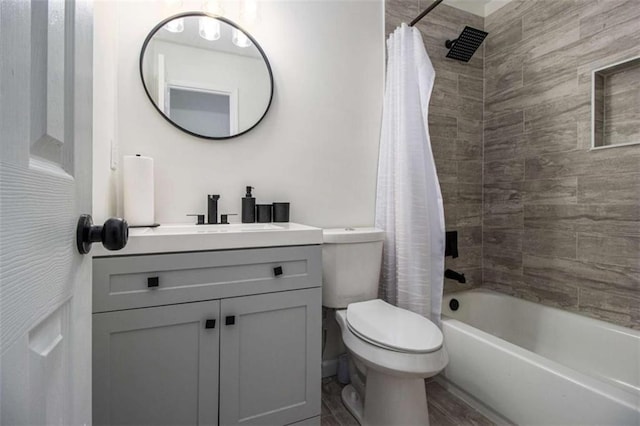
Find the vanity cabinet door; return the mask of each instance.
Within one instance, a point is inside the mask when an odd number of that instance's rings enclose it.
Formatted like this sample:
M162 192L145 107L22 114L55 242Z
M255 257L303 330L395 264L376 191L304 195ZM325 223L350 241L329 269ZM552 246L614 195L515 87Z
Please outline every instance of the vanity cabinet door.
M220 425L244 424L249 425L285 425L320 415L321 382L321 288L301 290L225 299L221 302L220 402Z
M216 301L202 302L93 314L93 424L100 425L215 425L218 421L219 316L220 302Z

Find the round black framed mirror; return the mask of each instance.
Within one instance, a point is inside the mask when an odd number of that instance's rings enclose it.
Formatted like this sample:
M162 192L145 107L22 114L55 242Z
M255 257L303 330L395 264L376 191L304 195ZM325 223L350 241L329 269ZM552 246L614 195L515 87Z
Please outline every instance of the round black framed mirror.
M149 99L157 111L174 126L189 134L206 139L227 139L239 136L253 129L265 116L272 102L274 86L271 66L263 50L250 34L230 20L202 12L186 12L167 18L154 27L145 40L140 53L139 70L144 89Z

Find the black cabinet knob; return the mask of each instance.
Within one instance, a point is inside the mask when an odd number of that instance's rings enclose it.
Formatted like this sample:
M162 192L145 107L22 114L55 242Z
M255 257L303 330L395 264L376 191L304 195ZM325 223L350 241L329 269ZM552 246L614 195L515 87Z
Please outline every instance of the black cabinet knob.
M225 325L234 325L235 323L235 316L226 316L225 319Z
M128 241L129 229L126 220L119 218L110 218L105 221L104 225L94 225L91 215L85 214L79 218L76 230L76 241L78 251L82 254L88 254L93 243L101 242L106 249L111 250L119 250L125 247Z
M147 284L149 288L152 288L159 287L159 277L155 276L156 277L148 277L147 280Z
M278 266L273 268L274 274L276 277L282 275L283 273L283 268L280 266Z
M213 329L215 328L216 320L214 319L207 319L205 322L205 328L208 329Z

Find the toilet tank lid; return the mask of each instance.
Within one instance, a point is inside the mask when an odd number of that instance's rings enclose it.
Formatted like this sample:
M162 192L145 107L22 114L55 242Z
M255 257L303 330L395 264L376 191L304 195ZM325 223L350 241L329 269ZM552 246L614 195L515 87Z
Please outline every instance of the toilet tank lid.
M364 227L362 228L343 228L323 229L323 239L324 243L357 243L383 241L384 239L384 231L380 229L371 227Z

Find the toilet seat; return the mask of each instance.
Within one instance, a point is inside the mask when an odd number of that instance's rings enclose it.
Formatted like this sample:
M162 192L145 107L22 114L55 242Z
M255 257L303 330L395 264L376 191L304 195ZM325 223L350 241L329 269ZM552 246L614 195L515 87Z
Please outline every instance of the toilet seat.
M347 309L336 311L336 319L341 330L342 339L350 354L369 368L385 372L394 376L407 378L416 377L426 378L437 374L444 369L448 362L448 355L444 344L437 350L427 353L420 353L402 352L383 347L378 344L372 344L353 332L347 321Z
M363 340L378 347L396 352L418 354L424 354L437 351L443 347L443 335L439 328L429 320L413 312L393 306L379 299L349 304L347 308L346 317L347 326L352 333Z

